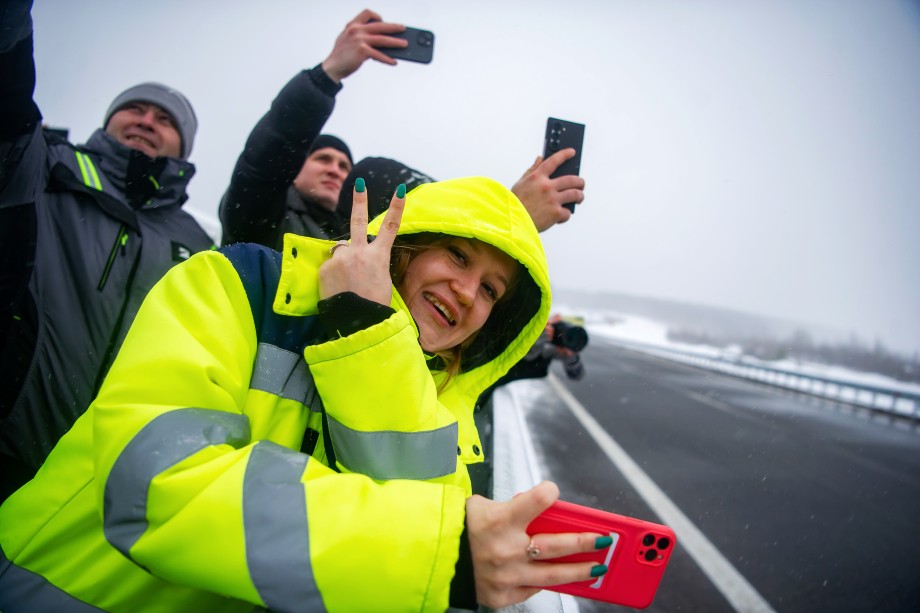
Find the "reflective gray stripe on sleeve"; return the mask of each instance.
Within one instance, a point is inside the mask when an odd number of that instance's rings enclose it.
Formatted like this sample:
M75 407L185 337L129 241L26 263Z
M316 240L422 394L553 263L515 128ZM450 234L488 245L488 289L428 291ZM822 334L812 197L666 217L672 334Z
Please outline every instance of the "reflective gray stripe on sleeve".
M458 424L454 423L435 430L408 433L391 431L364 432L351 429L327 414L331 438L336 459L352 472L362 473L378 480L402 479L425 480L447 475L456 472L456 452L458 445Z
M301 355L267 343L260 343L257 350L250 388L259 390L302 403L313 411L320 411L318 397L313 377Z
M51 611L65 613L98 613L103 610L90 605L72 596L49 582L42 576L12 563L0 547L0 610L9 613L17 611Z
M182 409L159 415L136 434L117 458L105 484L104 501L104 533L107 540L127 557L131 548L147 529L146 509L149 484L155 476L200 450L210 446L226 444L238 449L250 443L249 419L242 415L207 409Z
M254 586L268 609L280 611L324 611L325 607L314 579L309 552L309 535L304 487L300 480L308 461L308 456L290 450L269 441L261 441L253 447L245 473L243 491L243 516L248 570Z

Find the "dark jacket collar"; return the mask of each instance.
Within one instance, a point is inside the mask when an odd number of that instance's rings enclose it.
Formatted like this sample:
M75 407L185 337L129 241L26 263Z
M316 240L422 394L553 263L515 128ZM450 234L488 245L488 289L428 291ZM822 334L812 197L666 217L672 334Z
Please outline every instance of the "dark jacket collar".
M97 156L101 170L116 188L120 190L131 205L137 208L152 208L168 206L181 206L188 198L186 191L189 182L195 172L195 166L189 162L169 157L150 158L142 153L123 145L102 129L96 129L82 149Z
M331 211L309 199L304 197L294 188L290 186L287 196L287 207L300 217L302 223L313 231L307 235L321 238L315 234L315 228L310 227L314 226L320 228L325 238L338 238L345 237L348 232L348 221L336 212Z

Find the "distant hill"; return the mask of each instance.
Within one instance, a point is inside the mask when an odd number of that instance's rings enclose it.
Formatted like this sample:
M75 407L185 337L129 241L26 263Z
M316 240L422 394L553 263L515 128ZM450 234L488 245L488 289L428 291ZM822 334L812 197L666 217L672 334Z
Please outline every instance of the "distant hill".
M751 314L729 309L625 294L554 288L554 302L570 309L584 309L588 311L609 311L651 319L667 326L669 338L674 341L723 347L730 345L738 345L745 354L768 360L791 358L847 367L858 371L880 373L899 380L920 383L920 355L907 356L892 352L877 342L867 342L832 328Z
M733 337L760 334L776 337L788 337L805 330L814 336L838 341L844 334L828 330L809 329L808 325L786 320L766 317L729 309L676 301L610 292L594 292L553 287L554 301L574 307L589 309L611 310L644 317L666 324L671 328L701 332L707 332L712 335Z

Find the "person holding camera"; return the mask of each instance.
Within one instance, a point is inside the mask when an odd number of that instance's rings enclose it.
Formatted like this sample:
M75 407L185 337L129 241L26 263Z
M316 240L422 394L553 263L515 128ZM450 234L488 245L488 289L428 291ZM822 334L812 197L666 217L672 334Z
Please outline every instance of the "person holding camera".
M543 331L551 300L546 262L537 232L517 197L493 180L477 177L421 185L407 196L400 185L387 212L368 226L366 186L359 180L353 193L350 241L331 242L287 234L283 254L250 243L199 254L169 272L148 295L96 400L54 449L41 473L0 506L0 609L6 612L91 606L105 610L251 610L253 605L279 611L338 610L354 611L443 610L448 607L505 606L525 599L544 586L590 579L607 571L593 562L542 563L598 547L599 533L526 534L527 525L558 498L558 488L547 482L503 504L472 495L466 465L483 459L471 412L478 395L523 355Z
M588 336L586 330L580 325L567 321L559 314L554 314L549 320L543 333L528 353L501 378L496 382L495 387L518 379L546 377L552 360L559 360L562 364L568 379L579 381L584 377L584 367L580 359L580 352L588 345Z

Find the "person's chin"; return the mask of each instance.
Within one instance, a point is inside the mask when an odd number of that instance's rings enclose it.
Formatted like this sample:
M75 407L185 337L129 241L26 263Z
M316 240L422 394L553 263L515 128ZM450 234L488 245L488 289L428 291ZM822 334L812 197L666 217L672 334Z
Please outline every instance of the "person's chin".
M422 325L419 325L419 343L425 353L434 353L437 349L433 341L437 336L433 334Z
M151 147L142 143L135 141L128 141L123 143L124 145L131 149L138 151L151 158L158 157L159 153Z
M430 331L422 332L420 329L419 343L425 352L432 354L438 351L445 349L450 346L445 336L437 333L431 333Z

